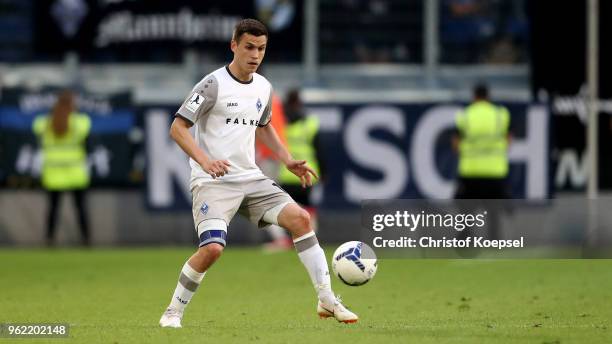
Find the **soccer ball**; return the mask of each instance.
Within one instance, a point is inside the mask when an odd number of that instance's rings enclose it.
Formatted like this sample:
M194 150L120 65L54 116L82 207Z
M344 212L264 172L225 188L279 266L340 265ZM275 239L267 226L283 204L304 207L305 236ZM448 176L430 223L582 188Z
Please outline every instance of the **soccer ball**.
M339 246L334 252L332 260L332 269L334 273L341 281L350 286L358 286L366 283L373 278L377 270L377 259L375 253L369 246L362 242L358 241L350 241Z

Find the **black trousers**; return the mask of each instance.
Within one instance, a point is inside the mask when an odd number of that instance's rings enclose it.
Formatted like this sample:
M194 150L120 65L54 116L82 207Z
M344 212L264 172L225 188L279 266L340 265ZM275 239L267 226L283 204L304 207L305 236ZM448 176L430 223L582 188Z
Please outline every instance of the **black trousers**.
M85 190L73 190L71 191L49 191L48 193L49 205L47 221L47 242L51 243L54 237L60 198L62 193L71 193L73 197L74 203L77 210L78 220L82 237L82 244L89 244L89 238L88 215L86 209L86 194Z
M499 239L499 229L501 226L501 216L503 212L508 211L510 204L509 202L491 202L486 200L497 199L510 199L511 197L506 178L460 178L455 195L455 199L466 199L475 201L464 202L459 205L464 213L473 213L479 208L487 209L487 217L486 226L489 239ZM471 233L470 229L459 232L458 239L464 239Z
M299 204L303 206L309 207L311 206L310 197L311 188L302 188L302 186L298 184L282 184L281 187Z
M460 178L455 195L455 199L511 199L506 178Z

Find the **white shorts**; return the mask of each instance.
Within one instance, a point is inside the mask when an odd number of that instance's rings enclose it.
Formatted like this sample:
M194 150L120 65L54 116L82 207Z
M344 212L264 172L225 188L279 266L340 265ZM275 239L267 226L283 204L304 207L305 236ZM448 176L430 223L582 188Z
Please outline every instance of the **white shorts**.
M244 216L250 221L261 228L269 224L263 220L264 213L280 204L296 203L278 184L269 178L245 182L232 182L216 181L199 184L192 188L193 205L192 209L196 232L199 224L208 219L220 219L228 225L237 212Z

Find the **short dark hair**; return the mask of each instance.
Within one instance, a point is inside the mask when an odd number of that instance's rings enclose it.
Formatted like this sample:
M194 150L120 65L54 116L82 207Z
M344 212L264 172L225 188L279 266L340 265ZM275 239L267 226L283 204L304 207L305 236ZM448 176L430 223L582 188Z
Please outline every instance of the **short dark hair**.
M489 95L489 91L487 85L483 83L479 83L474 87L473 92L473 97L479 99L488 99Z
M247 18L249 19L244 19L238 22L235 27L232 39L238 42L242 35L246 33L250 34L254 36L260 36L264 35L268 38L268 31L265 25L259 21L255 19Z

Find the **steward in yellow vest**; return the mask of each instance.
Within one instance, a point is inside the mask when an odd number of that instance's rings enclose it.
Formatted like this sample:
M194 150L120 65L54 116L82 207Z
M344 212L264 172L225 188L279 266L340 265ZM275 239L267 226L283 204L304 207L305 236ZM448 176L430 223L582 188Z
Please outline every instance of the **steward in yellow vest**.
M306 160L311 168L320 176L319 166L316 155L316 149L314 145L314 141L319 129L319 121L317 117L312 116L308 116L295 121L286 126L285 131L288 149L295 160ZM282 184L301 185L300 178L283 166L280 173L279 180ZM317 183L317 179L314 179L313 183Z
M321 151L318 146L319 122L318 118L314 116L307 116L297 90L294 90L288 93L285 110L288 123L285 129L285 134L287 142L287 147L290 153L295 160L305 160L312 169L322 178L321 172L322 172L320 155ZM310 197L310 188L302 188L300 179L283 165L279 174L279 181L282 186L291 196L295 201L301 204L313 215L315 209L307 209L311 206ZM313 178L313 184L319 181Z
M508 174L508 146L511 138L509 130L510 120L509 112L505 107L495 105L489 101L487 87L479 84L474 91L474 101L456 116L456 125L458 134L453 141L454 148L458 150L459 156L458 172L459 182L456 198L479 198L484 199L501 198L508 198L506 183L506 178Z
M75 111L74 98L71 92L65 91L60 94L50 114L36 118L33 123L33 131L39 140L42 151L42 186L48 191L50 204L47 225L47 244L52 245L60 193L66 191L73 191L78 212L80 225L83 238L83 244L87 245L89 236L86 211L84 190L89 186L90 180L87 164L86 139L90 133L91 122L88 116Z
M42 150L43 157L42 174L42 184L45 189L59 191L85 188L89 186L90 179L87 167L87 155L85 141L90 132L91 122L87 115L80 113L72 112L64 119L57 119L48 115L36 118L33 125L34 133L38 136Z

